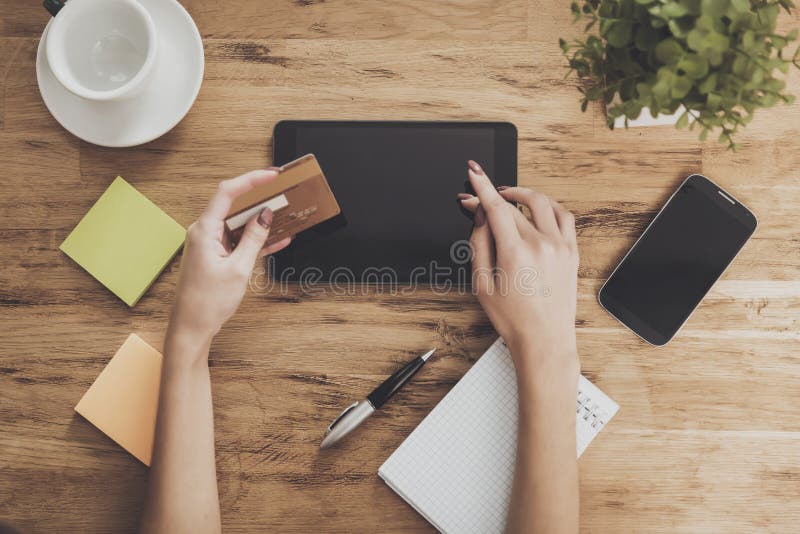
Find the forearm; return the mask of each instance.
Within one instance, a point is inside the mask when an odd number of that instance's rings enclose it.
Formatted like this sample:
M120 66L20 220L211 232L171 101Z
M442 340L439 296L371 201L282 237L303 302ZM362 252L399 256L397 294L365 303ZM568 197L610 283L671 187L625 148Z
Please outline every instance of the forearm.
M575 408L577 389L577 355L568 354L555 360L563 362L567 369L530 368L524 363L536 361L535 357L516 357L519 399L519 424L516 466L507 526L509 533L547 532L572 533L579 531L579 490L576 445ZM526 350L575 350L542 348Z
M221 528L215 461L212 398L207 359L210 341L172 327L166 337L156 432L147 493L141 528L142 533L189 533L220 532Z

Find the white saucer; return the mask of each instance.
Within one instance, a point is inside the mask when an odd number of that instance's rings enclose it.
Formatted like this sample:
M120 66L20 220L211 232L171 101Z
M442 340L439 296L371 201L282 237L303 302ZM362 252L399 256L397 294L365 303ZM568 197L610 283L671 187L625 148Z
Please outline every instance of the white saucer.
M173 128L187 113L196 99L202 82L204 69L204 49L198 29L188 12L175 0L138 0L152 15L158 35L158 53L152 74L144 91L131 99L113 102L100 102L86 100L70 92L57 81L47 62L44 43L49 29L49 22L43 34L38 47L36 66L39 89L46 106L55 119L72 134L93 144L109 147L124 147L143 144L161 136Z

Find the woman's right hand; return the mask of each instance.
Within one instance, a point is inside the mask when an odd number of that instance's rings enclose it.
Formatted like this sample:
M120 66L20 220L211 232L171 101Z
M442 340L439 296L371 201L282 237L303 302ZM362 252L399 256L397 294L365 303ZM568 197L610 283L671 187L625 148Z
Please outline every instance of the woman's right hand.
M290 237L264 247L269 236L273 213L268 208L251 218L234 249L225 228L225 219L236 198L259 186L278 179L279 169L274 168L252 171L241 176L221 182L203 214L189 228L182 258L175 303L170 323L170 333L190 338L197 343L210 344L212 338L235 312L245 294L252 271L257 260L282 249L290 244Z
M539 376L551 384L575 384L579 370L575 333L575 326L578 258L574 215L545 195L525 188L513 187L496 189L478 164L470 160L468 174L476 196L459 194L462 205L475 214L475 222L470 241L472 250L473 289L493 325L509 346L518 374ZM530 221L511 201L526 206L532 215Z

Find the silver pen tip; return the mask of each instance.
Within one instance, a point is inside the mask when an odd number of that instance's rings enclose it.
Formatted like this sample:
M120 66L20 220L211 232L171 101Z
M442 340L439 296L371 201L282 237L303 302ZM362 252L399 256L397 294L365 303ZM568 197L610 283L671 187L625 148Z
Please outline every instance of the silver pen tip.
M423 361L427 361L430 356L437 350L434 348L425 354L421 356L421 357Z

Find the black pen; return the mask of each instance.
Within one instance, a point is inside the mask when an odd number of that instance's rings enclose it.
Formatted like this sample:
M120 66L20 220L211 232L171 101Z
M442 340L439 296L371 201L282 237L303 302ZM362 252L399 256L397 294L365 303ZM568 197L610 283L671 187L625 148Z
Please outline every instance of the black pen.
M337 443L369 417L396 393L423 365L436 349L433 349L427 353L412 360L393 374L368 395L366 399L355 403L346 408L329 426L326 430L320 448L325 449Z

